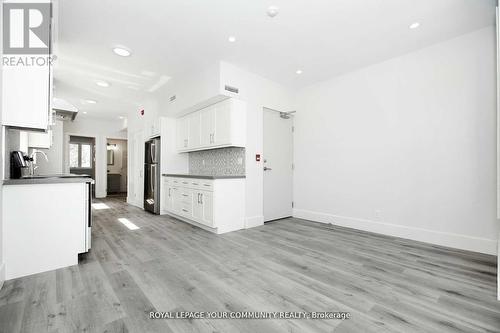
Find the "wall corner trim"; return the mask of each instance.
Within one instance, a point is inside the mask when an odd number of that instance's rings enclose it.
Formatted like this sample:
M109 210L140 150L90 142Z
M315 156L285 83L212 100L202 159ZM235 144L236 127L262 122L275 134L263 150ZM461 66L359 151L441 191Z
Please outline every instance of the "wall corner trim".
M245 229L261 226L264 224L264 216L262 215L258 215L260 216L246 217L245 220Z

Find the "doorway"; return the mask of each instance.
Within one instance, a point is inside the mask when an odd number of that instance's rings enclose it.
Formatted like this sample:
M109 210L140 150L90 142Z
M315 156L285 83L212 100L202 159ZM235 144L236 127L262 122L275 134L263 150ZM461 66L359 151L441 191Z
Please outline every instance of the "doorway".
M95 179L95 138L91 137L75 136L69 136L69 170L71 174L88 175L93 179ZM92 186L92 194L95 198L95 188L96 187Z
M107 149L106 153L107 157L107 196L121 197L125 198L127 195L127 183L128 167L127 140L121 139L107 139Z
M263 163L264 167L263 188L264 192L263 196L264 200L264 222L275 220L292 216L293 200L293 117L290 113L280 112L272 109L264 108L263 117Z

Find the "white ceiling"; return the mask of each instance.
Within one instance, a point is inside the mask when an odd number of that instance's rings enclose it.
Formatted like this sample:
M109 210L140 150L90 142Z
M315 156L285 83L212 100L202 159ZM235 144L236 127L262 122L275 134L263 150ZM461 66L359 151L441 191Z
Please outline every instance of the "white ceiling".
M148 92L159 81L224 60L293 88L298 88L444 40L494 24L495 18L495 0L246 0L58 0L58 29L55 97L66 98L89 116L115 118L139 107L139 102L153 94L161 94L161 88L154 93ZM132 50L132 57L124 58L114 55L111 50L114 45L124 45ZM274 18L267 17L266 10L270 5L278 6L281 12ZM109 88L98 87L95 82L98 78L112 83ZM416 20L422 25L417 29L411 30L407 27ZM99 101L93 105L82 103L85 98ZM227 42L230 35L236 36L236 43ZM300 76L294 72L298 69L304 70Z

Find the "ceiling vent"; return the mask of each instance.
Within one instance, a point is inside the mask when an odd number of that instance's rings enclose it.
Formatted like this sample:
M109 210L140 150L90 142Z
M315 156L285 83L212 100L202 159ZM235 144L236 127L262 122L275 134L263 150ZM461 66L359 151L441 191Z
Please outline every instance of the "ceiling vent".
M225 85L225 90L230 92L233 93L237 94L239 93L239 89L238 88L227 85Z
M176 100L176 95L174 95L169 98L170 102L172 102Z

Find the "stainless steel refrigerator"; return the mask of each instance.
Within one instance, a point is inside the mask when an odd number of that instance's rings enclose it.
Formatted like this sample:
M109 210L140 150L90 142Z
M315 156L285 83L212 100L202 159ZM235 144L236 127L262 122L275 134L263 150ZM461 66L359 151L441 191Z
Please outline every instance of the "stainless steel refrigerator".
M145 174L144 181L144 209L158 215L160 211L160 157L161 145L160 138L155 138L145 142L145 166L144 170Z

